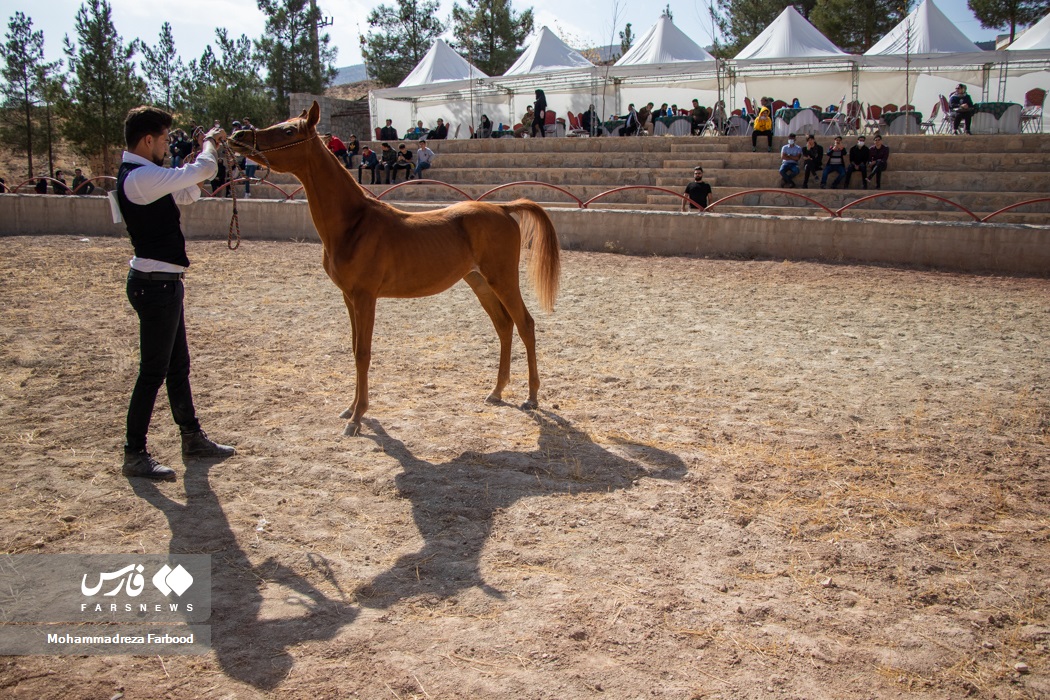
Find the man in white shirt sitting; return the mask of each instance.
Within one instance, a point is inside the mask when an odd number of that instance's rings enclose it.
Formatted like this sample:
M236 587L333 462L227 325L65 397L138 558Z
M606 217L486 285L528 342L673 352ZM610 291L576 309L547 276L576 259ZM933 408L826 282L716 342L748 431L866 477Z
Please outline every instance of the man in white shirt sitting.
M214 443L202 431L195 412L189 378L190 360L183 314L184 274L190 263L186 255L178 205L194 203L202 194L197 184L212 179L217 173L217 147L227 136L219 125L202 137L202 150L194 163L175 169L163 167L172 116L160 109L144 106L131 109L125 121L126 150L117 177L116 197L134 249L127 281L127 297L139 317L140 361L139 372L128 409L127 431L122 472L125 476L168 480L176 478L173 470L158 463L147 451L146 438L159 387L166 382L170 408L182 436L182 452L185 457L224 458L236 453L234 448Z
M435 154L432 150L428 148L426 140L420 139L418 142L418 147L416 156L417 162L415 168L415 174L417 179L421 178L421 175L424 170L431 168L431 164Z

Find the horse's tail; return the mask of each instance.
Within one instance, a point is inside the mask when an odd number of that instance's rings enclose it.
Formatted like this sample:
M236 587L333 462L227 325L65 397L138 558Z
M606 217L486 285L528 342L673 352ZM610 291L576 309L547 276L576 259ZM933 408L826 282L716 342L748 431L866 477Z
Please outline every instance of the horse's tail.
M528 263L528 274L541 306L546 312L552 312L558 291L560 280L560 246L557 234L551 219L542 207L534 202L526 199L519 199L512 202L499 205L508 213L517 213L521 214L520 225L523 246L530 249L530 255Z

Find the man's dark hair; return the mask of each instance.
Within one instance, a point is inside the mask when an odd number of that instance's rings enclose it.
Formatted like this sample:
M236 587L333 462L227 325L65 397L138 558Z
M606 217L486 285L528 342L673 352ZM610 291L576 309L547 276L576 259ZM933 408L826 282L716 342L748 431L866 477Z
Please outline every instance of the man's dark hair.
M694 173L698 171L701 172L703 172L703 167L698 165L699 166L694 167Z
M143 105L132 109L127 114L124 125L125 141L128 149L134 149L145 135L160 136L165 131L170 129L173 121L171 114L152 106Z

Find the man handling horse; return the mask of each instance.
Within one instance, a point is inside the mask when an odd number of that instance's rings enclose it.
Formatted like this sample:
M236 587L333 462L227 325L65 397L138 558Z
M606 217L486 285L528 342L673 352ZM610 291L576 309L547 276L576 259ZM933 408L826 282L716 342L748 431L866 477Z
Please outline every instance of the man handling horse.
M189 204L200 198L198 183L212 179L217 173L217 147L225 138L225 132L218 126L203 136L202 149L195 162L177 169L163 168L172 115L151 106L132 108L125 120L126 147L117 176L117 201L134 249L127 281L127 296L139 319L140 364L127 415L127 429L122 473L126 476L173 480L175 471L158 463L147 450L146 438L157 394L165 381L173 418L180 428L184 457L223 458L234 454L234 448L213 443L201 429L195 412L189 378L190 360L184 320L184 274L190 263L187 257L178 204Z

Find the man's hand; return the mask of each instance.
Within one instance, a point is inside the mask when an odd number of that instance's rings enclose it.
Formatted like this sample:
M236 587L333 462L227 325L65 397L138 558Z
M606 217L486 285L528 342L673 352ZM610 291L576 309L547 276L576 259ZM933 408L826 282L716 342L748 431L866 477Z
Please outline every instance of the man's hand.
M204 143L211 140L217 148L222 143L224 143L227 137L225 131L220 127L215 127L205 134L199 137L199 144L203 147Z

